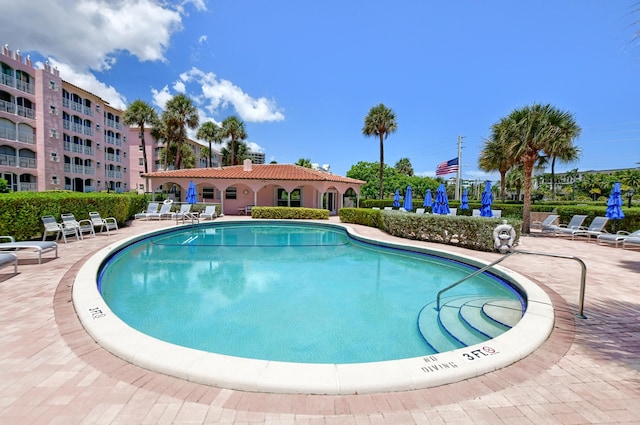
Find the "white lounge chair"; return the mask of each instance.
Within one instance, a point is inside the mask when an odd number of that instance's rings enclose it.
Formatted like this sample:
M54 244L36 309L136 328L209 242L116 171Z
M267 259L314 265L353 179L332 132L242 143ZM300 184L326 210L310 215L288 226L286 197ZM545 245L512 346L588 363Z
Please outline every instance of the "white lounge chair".
M569 229L571 228L559 228L555 230L555 233L560 236L568 236L570 235L573 239L577 236L586 236L590 239L591 236L596 236L599 234L603 233L604 227L608 221L608 217L595 217L592 221L588 227L581 226L577 228Z
M604 233L597 235L596 244L606 243L610 243L614 244L617 248L619 243L624 241L629 238L640 238L640 230L636 231L631 233L626 231L618 231L617 233L613 234L608 233Z
M10 265L14 265L14 274L18 274L18 258L15 254L9 253L0 253L0 268Z
M478 209L473 209L472 212L472 217L478 217L482 216L480 214L480 210Z
M204 212L200 213L199 218L201 219L205 219L212 220L217 217L216 208L215 206L206 206Z
M416 214L425 214L426 209L424 208L417 208L416 210Z
M555 227L554 222L560 217L556 214L550 214L550 215L546 217L543 221L535 221L530 224L530 227L534 228L538 228L544 231L549 229Z
M164 202L161 206L159 211L155 213L151 213L147 214L147 219L156 219L160 220L165 219L173 219L176 213L171 212L172 202Z
M186 215L187 214L191 214L191 212L192 204L182 204L179 211L175 212L174 217L177 219L184 219Z
M70 213L64 213L66 214L61 214L62 224L65 229L70 229L75 228L79 237L79 239L83 239L83 233L89 233L95 237L95 231L92 222L88 219L76 220L74 214Z
M55 251L55 258L58 258L58 243L51 241L24 241L16 242L12 236L0 236L0 240L7 240L9 241L0 243L0 251L13 251L15 252L23 250L28 250L38 252L38 263L41 264L42 260L42 254L51 251Z
M158 211L159 203L157 202L150 202L148 205L146 210L140 213L136 214L135 214L134 218L137 219L148 219L148 215L151 214L156 214Z
M629 245L629 247L633 245L640 247L640 237L628 237L623 240L623 249L626 249Z
M384 207L384 210L389 211L393 209L392 207L386 206L388 207Z
M43 237L42 241L46 241L45 240L49 234L54 233L56 237L55 240L56 242L61 236L65 244L67 243L67 235L71 236L75 236L77 240L80 240L79 233L75 227L66 227L62 224L57 222L54 216L49 215L47 216L42 216L41 219L44 226Z
M117 220L113 217L102 218L98 212L89 212L89 216L92 223L95 231L101 231L106 230L108 236L110 236L110 230L118 230Z
M581 228L583 223L587 216L585 215L574 215L571 219L569 223L565 225L561 224L556 226L554 225L549 225L542 229L543 233L553 233L554 236L561 232L565 234L570 234L570 230L576 230Z
M492 210L492 214L493 218L501 218L502 216L502 210Z
M450 211L448 215L452 216L456 216L457 214L457 208L450 208Z

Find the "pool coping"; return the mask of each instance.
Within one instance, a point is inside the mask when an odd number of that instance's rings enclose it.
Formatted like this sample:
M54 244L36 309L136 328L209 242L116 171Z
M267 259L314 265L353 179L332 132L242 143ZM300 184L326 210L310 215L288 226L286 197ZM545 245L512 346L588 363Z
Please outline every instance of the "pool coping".
M498 337L484 343L448 352L406 359L354 364L313 364L270 361L241 358L206 352L179 346L150 337L128 326L111 311L97 289L96 278L103 260L123 246L150 236L167 232L166 228L130 237L101 249L89 258L77 273L72 290L72 299L78 316L87 333L107 351L137 366L197 383L236 390L273 393L321 394L342 395L423 389L466 380L510 365L534 352L550 336L554 323L554 310L549 296L538 286L526 277L501 266L492 267L492 272L507 280L527 295L527 311L516 326ZM360 235L347 225L335 223L321 223L325 226L343 228L355 239L378 245L423 252L482 266L490 263L462 254L456 254L443 250L385 241ZM300 221L278 220L278 222L299 223ZM172 230L190 226L175 226Z

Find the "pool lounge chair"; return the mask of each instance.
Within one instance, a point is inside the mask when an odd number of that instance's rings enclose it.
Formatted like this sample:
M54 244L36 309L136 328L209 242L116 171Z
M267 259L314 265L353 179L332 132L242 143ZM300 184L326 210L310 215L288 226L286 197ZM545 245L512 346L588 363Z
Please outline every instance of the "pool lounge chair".
M55 217L51 215L46 216L42 216L41 219L44 226L42 242L43 240L44 242L49 234L54 233L56 237L55 240L56 242L61 236L65 244L67 243L67 235L74 236L79 240L80 240L77 229L73 227L66 227L56 221Z
M95 237L95 231L91 220L88 219L76 220L74 214L70 213L61 214L62 224L64 228L70 229L75 228L80 240L83 239L83 233L89 233Z
M535 221L531 223L530 227L534 228L538 228L544 231L549 229L555 227L554 222L560 217L556 214L551 214L548 216L542 221Z
M596 239L596 243L599 244L604 243L608 243L615 244L616 249L619 243L624 241L629 238L640 238L640 230L631 233L626 231L619 231L615 234L605 233L599 234Z
M165 219L172 219L175 217L175 213L171 211L172 206L172 202L165 202L161 206L159 212L151 213L147 214L147 219L156 219L160 220Z
M5 266L13 265L14 267L14 274L18 274L18 258L15 254L9 253L0 253L0 268L7 267Z
M492 217L495 218L501 218L502 216L502 210L492 210Z
M94 228L95 232L106 230L108 236L110 236L110 230L118 230L117 220L113 217L102 218L98 212L89 212L89 216Z
M135 214L134 218L137 219L148 219L148 215L151 214L156 214L158 210L159 203L157 202L150 202L148 205L146 210L140 213L136 214Z
M556 237L558 232L563 232L566 234L571 230L576 229L580 229L583 223L587 216L585 215L574 215L571 219L569 223L565 225L561 224L556 226L557 225L549 225L542 229L542 233L551 233Z
M217 215L215 206L206 206L204 212L200 213L199 218L205 220L203 219L213 220Z
M383 208L385 209L383 210L389 211L393 209L392 207L387 206Z
M573 240L577 236L587 236L589 242L591 236L596 236L600 234L605 233L603 229L608 221L608 217L595 217L587 228L582 226L573 229L563 228L556 229L556 234L560 236L568 236L570 235Z
M623 240L623 249L630 248L634 246L639 247L640 247L640 237L628 237Z
M478 217L482 216L480 214L480 210L478 209L473 209L472 212L472 217Z
M417 208L415 212L417 214L425 214L425 210L427 209L424 208Z
M450 208L450 210L449 214L446 215L455 216L457 215L457 208Z
M192 204L182 204L179 211L178 211L174 213L174 217L177 219L184 219L186 214L190 214L191 212Z
M55 258L58 258L58 246L56 242L50 241L24 241L16 242L12 236L0 236L0 241L4 240L8 240L8 242L0 242L0 251L10 251L15 252L25 250L34 251L38 253L38 264L41 264L42 260L42 254L51 251L55 251Z

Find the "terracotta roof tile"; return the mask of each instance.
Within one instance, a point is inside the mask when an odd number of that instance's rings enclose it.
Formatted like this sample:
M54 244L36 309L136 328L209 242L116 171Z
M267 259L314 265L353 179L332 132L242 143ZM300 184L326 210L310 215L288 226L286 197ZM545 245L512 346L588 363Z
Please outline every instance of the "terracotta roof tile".
M322 181L345 183L365 184L365 181L350 178L291 164L252 164L250 172L245 170L243 165L215 168L198 168L151 172L142 175L148 177L200 178L227 179L250 179L273 180Z

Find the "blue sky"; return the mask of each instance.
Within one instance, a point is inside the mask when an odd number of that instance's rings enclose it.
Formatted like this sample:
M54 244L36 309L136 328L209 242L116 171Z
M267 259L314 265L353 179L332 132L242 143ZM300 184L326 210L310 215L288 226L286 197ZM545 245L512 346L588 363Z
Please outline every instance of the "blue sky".
M64 79L98 94L120 109L139 97L161 110L168 98L182 91L191 97L201 111L201 121L220 121L234 113L244 121L252 148L265 152L267 160L290 164L303 157L320 164L330 164L332 172L343 175L358 161L379 161L378 139L362 136L364 118L372 106L383 103L397 113L398 130L385 141L385 163L392 165L402 157L409 158L417 174L434 176L437 164L457 156L457 135L463 136L462 177L472 179L497 178L478 171L477 157L491 125L517 108L535 103L548 103L572 113L583 131L576 143L584 151L578 164L557 166L557 171L637 167L640 160L640 47L633 39L640 26L636 0L495 1L459 0L454 2L363 0L314 2L294 0L190 1L119 0L38 0L29 2L4 2L0 19L0 42L39 62L48 59L58 67Z

